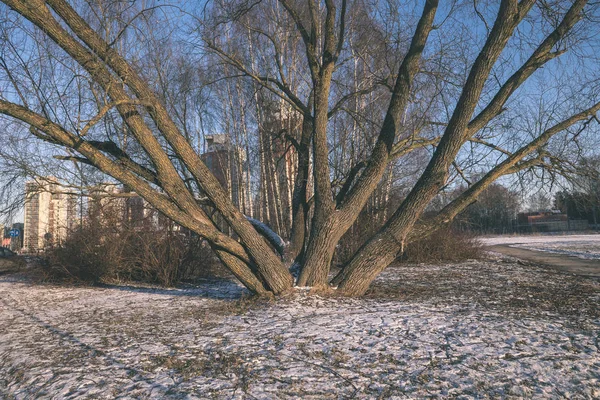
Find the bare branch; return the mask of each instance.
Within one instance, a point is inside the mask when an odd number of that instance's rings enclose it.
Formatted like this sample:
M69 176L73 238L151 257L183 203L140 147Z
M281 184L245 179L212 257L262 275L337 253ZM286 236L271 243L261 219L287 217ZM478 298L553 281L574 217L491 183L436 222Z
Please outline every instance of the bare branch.
M148 103L146 103L135 100L123 100L114 102L105 105L99 110L98 114L88 121L84 127L79 131L79 136L85 136L89 130L101 120L111 109L116 107L120 105L139 105L152 106Z
M588 0L577 0L572 5L556 29L550 34L543 41L524 64L509 78L486 107L469 123L467 136L471 136L482 128L492 119L502 112L503 107L507 100L515 91L524 82L537 70L549 61L563 54L565 50L552 52L552 50L557 43L568 34L573 27L583 16L582 11Z
M221 233L208 221L202 223L199 218L190 218L190 215L177 207L163 195L159 194L146 182L108 158L88 142L65 130L60 126L33 112L24 107L0 99L0 113L20 120L43 132L56 141L68 147L76 150L92 164L114 178L126 184L143 197L158 210L180 224L201 234L220 248L230 252L240 258L249 262L245 251L236 241Z

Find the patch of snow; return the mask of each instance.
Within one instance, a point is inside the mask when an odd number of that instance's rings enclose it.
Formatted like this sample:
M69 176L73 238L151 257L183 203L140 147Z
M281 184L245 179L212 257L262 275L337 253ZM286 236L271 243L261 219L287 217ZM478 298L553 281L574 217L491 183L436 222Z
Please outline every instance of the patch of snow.
M276 249L280 255L283 255L285 248L285 241L272 229L264 223L251 217L246 216L247 219L259 233L265 237Z
M583 242L598 243L600 246L600 234L592 234L588 235L524 235L485 237L478 238L479 241L485 245L489 246L494 245L507 245L541 243L543 244L561 242L565 243L568 242L573 242L578 243Z
M517 247L537 251L559 254L561 254L584 259L591 259L600 260L600 242L581 242L577 243L569 242L556 242L552 243L535 245L513 245L510 247Z
M595 235L554 235L532 236L508 236L480 238L479 240L485 245L504 245L536 251L567 255L584 259L600 259L600 235Z
M456 265L399 266L386 270L377 281L381 284L400 285L407 299L366 298L362 299L326 298L308 294L302 287L290 298L248 308L237 302L246 292L239 286L226 282L209 282L177 289L150 288L141 286L69 287L33 284L27 281L0 276L0 397L17 398L111 399L116 397L161 399L198 398L240 399L437 398L457 397L472 398L600 398L600 320L597 315L553 313L541 307L546 300L536 290L526 291L532 285L543 281L555 288L581 290L585 286L590 304L600 303L600 283L588 278L566 277L512 263L472 262ZM497 303L499 294L510 297L506 302L528 302L541 308L539 312L521 314L484 305ZM458 294L447 293L448 286L461 283Z

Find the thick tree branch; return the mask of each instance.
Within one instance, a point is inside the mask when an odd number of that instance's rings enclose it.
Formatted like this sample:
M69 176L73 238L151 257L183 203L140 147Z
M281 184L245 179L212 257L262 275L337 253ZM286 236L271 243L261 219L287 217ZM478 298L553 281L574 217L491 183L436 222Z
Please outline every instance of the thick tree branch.
M504 175L515 173L524 169L543 164L543 158L548 156L543 152L538 156L526 161L521 161L526 157L543 146L554 136L559 133L580 122L595 118L596 114L600 112L600 101L587 109L576 114L549 128L536 138L520 148L499 164L493 168L477 182L472 185L464 192L442 209L436 217L417 229L411 236L411 240L427 235L433 230L451 222L454 218L470 204L477 199L481 192L500 177Z
M65 0L47 0L54 10L81 40L111 68L135 94L142 101L151 103L152 107L147 107L147 111L164 137L210 199L226 221L239 236L247 248L259 272L265 280L269 281L270 289L277 293L288 290L292 283L292 277L276 255L261 236L256 231L241 212L233 204L229 196L216 178L201 160L195 150L181 133L170 117L168 112L138 73L128 64L126 60L106 43L72 8ZM155 138L150 134L151 138L142 137L137 140L151 140ZM86 63L79 63L86 68ZM59 42L64 49L64 43Z
M306 255L306 266L301 272L298 283L302 285L321 285L325 284L336 243L352 224L382 177L388 164L389 156L399 128L402 124L402 115L408 101L413 78L418 70L418 65L429 34L432 30L433 22L437 8L438 0L427 0L408 52L400 67L396 84L384 122L375 147L361 176L348 192L340 208L336 209L336 205L331 197L331 185L329 172L326 131L327 109L329 103L328 92L322 91L324 85L329 85L334 64L332 56L335 49L335 32L333 28L335 20L335 6L332 0L327 0L326 4L327 10L323 60L323 65L318 78L313 76L315 88L315 129L313 140L315 167L315 210L312 224L313 228L311 240L308 245Z
M418 181L399 207L383 228L356 253L350 262L334 280L344 293L363 294L372 280L403 251L406 237L431 200L445 183L448 175L449 168L467 138L465 134L470 119L478 102L485 83L493 66L516 28L534 4L535 0L522 0L520 4L515 0L502 0L493 28L482 49L474 62L453 113L433 156Z
M549 61L557 57L565 52L565 50L551 52L557 43L567 35L573 27L583 16L582 12L587 0L577 0L572 5L560 23L554 31L546 37L529 58L505 83L486 107L469 123L468 130L468 135L471 136L484 127L488 122L501 113L506 102L515 91L537 70Z
M419 68L419 62L432 28L438 4L438 0L428 0L425 4L423 11L412 39L410 47L399 68L397 77L389 107L376 143L365 170L356 184L347 196L347 200L342 207L344 213L352 214L361 209L381 179L389 160L399 147L394 148L394 141L402 126L402 116L408 103L413 79Z
M0 114L4 114L22 121L51 137L57 142L78 152L92 164L109 175L132 188L158 210L178 223L196 232L222 249L230 252L244 261L249 262L246 252L241 245L229 237L221 233L209 222L191 218L189 214L174 205L168 198L157 192L144 180L111 160L95 147L86 141L67 131L58 125L24 107L0 99Z
M292 6L289 0L279 0L296 25L296 27L300 33L304 43L309 67L314 75L318 74L319 65L316 52L316 19L314 15L313 4L313 0L308 0L311 17L311 32L309 33L304 25L300 16Z

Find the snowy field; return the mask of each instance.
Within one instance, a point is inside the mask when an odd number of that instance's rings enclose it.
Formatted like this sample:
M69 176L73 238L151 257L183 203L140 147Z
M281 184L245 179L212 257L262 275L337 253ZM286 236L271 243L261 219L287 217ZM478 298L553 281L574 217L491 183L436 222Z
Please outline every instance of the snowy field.
M174 289L122 286L100 287L64 287L34 284L14 273L0 274L0 398L167 399L317 399L490 398L549 398L600 399L600 284L598 280L561 274L500 259L439 266L399 266L388 269L365 299L322 298L299 291L278 302L258 302L245 299L241 287L226 281Z
M532 250L572 256L584 259L600 259L600 234L593 234L589 235L563 235L517 236L507 236L483 238L479 239L486 245L495 245L499 244Z

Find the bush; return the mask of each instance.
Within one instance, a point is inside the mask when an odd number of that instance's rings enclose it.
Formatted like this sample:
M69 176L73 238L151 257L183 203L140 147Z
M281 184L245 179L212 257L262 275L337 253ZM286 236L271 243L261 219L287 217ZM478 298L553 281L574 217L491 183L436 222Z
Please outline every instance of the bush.
M458 261L480 258L482 254L482 245L473 234L451 228L444 228L435 232L427 238L407 244L404 255L398 257L400 261L411 263ZM365 218L361 218L343 237L336 251L334 262L339 265L345 264L362 245L381 227L377 223L370 222Z
M446 228L436 231L431 235L421 240L410 243L401 257L400 261L411 263L441 262L448 261L453 262L481 258L483 251L483 246L474 235L462 231L458 231L451 228Z
M160 229L147 227L141 230L109 223L89 222L71 233L67 239L59 246L49 250L46 255L46 278L50 280L75 281L94 283L111 283L127 281L136 281L171 286L183 280L227 276L227 272L204 241L195 235L166 228Z

